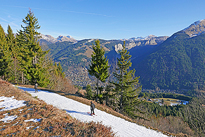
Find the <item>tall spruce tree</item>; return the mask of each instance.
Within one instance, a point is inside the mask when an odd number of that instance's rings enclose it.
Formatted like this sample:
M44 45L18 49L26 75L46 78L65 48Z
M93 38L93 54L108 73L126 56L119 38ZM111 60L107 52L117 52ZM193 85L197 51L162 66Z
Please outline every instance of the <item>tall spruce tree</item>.
M18 64L19 55L18 57L19 51L19 47L18 47L16 39L10 26L11 25L8 25L7 34L7 36L6 37L9 48L9 52L11 53L11 57L12 61L9 66L10 73L9 76L9 81L11 81L17 83L18 76L17 75L19 67L19 62Z
M107 57L104 56L105 52L103 48L100 46L100 42L101 41L97 40L95 42L96 45L94 46L93 44L93 54L91 55L92 59L91 60L91 65L90 63L88 71L91 76L95 76L97 80L96 84L97 88L96 95L96 102L97 102L99 94L99 81L103 82L107 81L106 80L109 76L108 68L109 68Z
M130 60L131 56L125 47L125 43L124 41L123 48L120 52L119 50L120 58L117 59L117 66L116 70L113 74L117 81L112 83L115 85L115 91L117 96L118 94L118 98L120 110L125 112L130 115L134 115L134 112L132 111L136 110L135 106L138 101L137 99L138 95L138 91L141 90L141 86L139 86L139 77L135 77L135 70L129 70L132 64Z
M1 75L3 79L7 80L8 79L7 75L8 76L9 71L8 67L9 69L9 64L10 64L12 60L11 59L11 54L9 50L9 47L7 42L5 33L1 25L0 26L0 77Z
M40 33L36 30L40 29L40 27L38 23L38 19L36 18L31 10L29 10L29 12L23 21L23 22L25 25L26 26L21 25L21 26L23 30L20 30L18 36L20 41L22 53L21 56L22 58L21 63L22 67L27 79L28 79L31 84L33 84L37 81L40 86L45 87L49 82L49 78L44 74L47 73L46 67L43 63L45 62L45 55L49 52L47 51L42 51L42 49L40 45L39 44L38 40L40 37Z

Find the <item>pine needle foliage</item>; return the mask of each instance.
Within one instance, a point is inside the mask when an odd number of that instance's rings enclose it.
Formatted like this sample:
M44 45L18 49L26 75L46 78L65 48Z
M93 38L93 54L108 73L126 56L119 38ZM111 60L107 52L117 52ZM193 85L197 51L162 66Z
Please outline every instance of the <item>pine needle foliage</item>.
M117 66L116 70L113 74L116 79L116 82L112 82L115 86L115 90L114 88L115 95L119 104L120 111L123 112L127 113L129 115L134 116L134 111L141 111L137 109L136 106L139 102L137 98L138 98L138 93L141 89L141 86L139 86L139 77L135 77L135 70L129 70L132 64L130 60L131 56L125 47L125 43L124 41L123 48L120 52L119 50L120 58L117 58Z
M41 86L43 87L47 86L49 82L49 78L44 74L48 73L45 71L47 70L45 66L44 65L45 55L49 52L47 51L43 51L40 45L39 44L38 40L40 37L40 33L36 30L40 29L40 27L38 23L38 19L34 16L33 11L32 13L31 9L25 18L22 22L23 22L25 26L21 25L22 29L22 30L19 31L19 35L18 36L20 41L21 49L23 54L21 54L22 59L21 61L21 65L26 76L26 77L32 85L33 84L36 82Z
M20 72L21 74L20 69L19 61L20 59L19 54L19 50L20 50L18 45L17 43L17 39L16 39L10 26L11 25L8 25L7 34L6 38L8 46L9 46L9 51L11 55L11 60L12 60L10 64L9 65L9 72L8 76L9 78L8 80L12 82L17 83L17 80L20 79Z
M99 92L99 81L103 82L107 81L106 80L109 76L109 72L108 70L110 66L109 67L107 57L104 56L105 52L103 48L100 46L100 42L101 41L97 40L95 41L95 45L93 45L93 54L90 56L92 57L91 60L91 65L90 63L88 71L91 76L95 76L97 80L96 87L97 85L96 98L96 102L97 100L97 99L99 95L98 90Z
M0 77L1 75L3 79L7 79L9 77L7 77L9 73L9 64L10 64L12 60L11 59L11 53L9 52L9 48L6 38L6 36L3 29L1 25L0 26Z
M15 83L29 84L33 84L37 82L40 87L46 87L50 89L61 90L67 90L71 87L71 82L65 78L65 75L63 71L62 67L60 63L54 65L53 61L47 53L50 51L43 51L38 41L40 33L37 30L41 28L38 23L38 19L34 15L31 9L23 21L24 27L22 24L22 30L19 30L16 36L14 35L10 26L8 25L7 35L3 29L0 24L0 78L1 78L10 82Z

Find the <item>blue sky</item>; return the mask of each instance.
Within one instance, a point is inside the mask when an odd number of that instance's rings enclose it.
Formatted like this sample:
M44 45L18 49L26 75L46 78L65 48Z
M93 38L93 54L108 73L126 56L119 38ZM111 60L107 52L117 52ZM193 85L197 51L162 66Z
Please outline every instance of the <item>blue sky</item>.
M21 29L21 25L23 25L22 20L27 14L30 7L37 19L41 28L39 33L51 35L54 37L61 35L65 36L70 35L76 39L92 38L107 39L127 39L133 37L144 37L149 35L164 36L170 36L174 33L187 27L196 21L205 19L205 0L57 0L8 0L0 0L0 23L6 33L8 24L11 26L14 32Z

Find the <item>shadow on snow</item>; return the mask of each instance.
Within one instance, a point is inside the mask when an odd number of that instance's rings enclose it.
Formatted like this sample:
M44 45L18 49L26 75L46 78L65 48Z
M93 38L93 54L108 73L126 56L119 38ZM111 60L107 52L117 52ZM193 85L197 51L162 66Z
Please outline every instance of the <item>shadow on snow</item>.
M65 110L66 112L71 113L75 113L85 115L91 116L91 115L87 113L89 112L81 112L69 110Z

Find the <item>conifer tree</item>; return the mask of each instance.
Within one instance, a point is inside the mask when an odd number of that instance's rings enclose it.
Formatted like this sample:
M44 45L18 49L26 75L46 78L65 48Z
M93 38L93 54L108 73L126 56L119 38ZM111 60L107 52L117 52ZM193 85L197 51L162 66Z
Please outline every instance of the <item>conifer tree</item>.
M18 57L19 51L19 47L18 47L16 39L10 26L11 25L8 25L7 36L6 36L8 47L9 45L9 52L11 53L11 57L12 61L9 66L10 67L9 71L10 69L9 81L15 81L13 82L17 83L17 73L19 66L18 62L19 56Z
M107 81L106 80L109 76L108 68L109 68L107 57L104 56L105 52L103 48L100 46L100 42L101 41L97 40L95 42L96 45L94 46L93 44L93 54L91 55L92 59L91 60L91 65L90 63L88 71L91 76L95 76L97 80L96 84L97 88L96 95L96 102L97 100L99 95L98 90L99 92L99 81L103 82Z
M65 76L64 71L63 73L63 69L59 61L58 65L57 69L58 67L58 71L61 77L64 78Z
M123 48L120 52L119 50L120 58L117 59L117 66L116 70L113 74L117 81L112 83L115 85L115 91L117 94L119 98L118 98L120 109L120 110L125 112L128 114L132 114L135 109L134 107L138 101L137 99L138 95L138 93L137 91L141 90L141 86L139 86L139 77L135 77L135 70L129 70L132 64L130 60L131 56L125 47L125 43L124 41Z
M86 98L90 100L93 98L92 95L92 90L90 85L88 84L86 87L86 93L87 91Z
M6 40L6 36L4 31L1 25L0 26L0 76L4 77L3 78L3 79L7 79L7 76L9 72L9 68L8 70L9 65L11 62L11 55L9 51L9 47L7 42Z
M31 82L29 83L33 84L36 82L38 82L39 86L41 86L45 87L49 82L48 78L45 74L47 70L46 66L44 66L45 55L49 52L47 51L42 51L42 49L40 45L39 46L38 38L40 38L39 34L41 34L36 30L40 29L40 27L38 23L38 19L34 16L33 12L30 10L24 20L23 18L23 24L24 22L25 26L21 26L23 30L20 30L19 32L19 36L18 36L20 41L22 53L21 55L22 59L21 62L23 70L26 75L26 78Z

